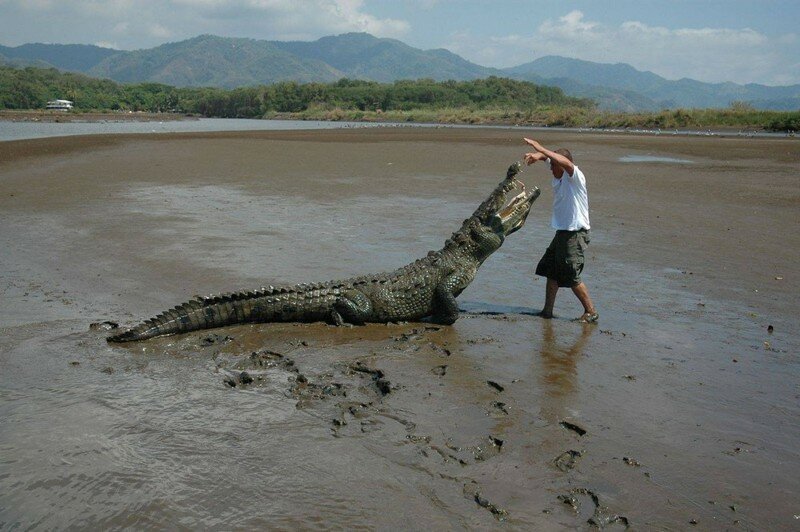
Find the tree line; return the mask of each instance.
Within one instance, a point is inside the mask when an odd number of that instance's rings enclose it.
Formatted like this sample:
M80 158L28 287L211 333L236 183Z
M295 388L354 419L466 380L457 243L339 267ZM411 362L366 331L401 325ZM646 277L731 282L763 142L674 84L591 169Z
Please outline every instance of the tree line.
M467 81L406 80L389 83L344 79L331 83L306 83L286 82L228 90L216 88L177 87L156 83L125 84L47 68L0 66L0 109L17 110L43 109L50 99L68 99L75 103L75 112L103 111L172 112L212 118L263 118L278 117L325 120L411 121L416 122L509 124L547 126L611 128L625 127L664 128L751 128L778 131L800 131L800 111L758 111L743 102L734 102L729 109L678 109L636 113L611 112L600 110L592 100L566 96L560 88L497 77Z
M77 111L113 111L176 112L223 118L259 118L272 113L298 113L313 109L336 109L360 111L405 111L421 109L463 108L476 110L490 108L529 110L540 106L593 108L595 104L590 100L566 96L560 88L538 85L528 82L495 77L470 81L434 81L429 79L397 81L393 83L380 83L362 80L344 79L331 83L306 83L286 82L228 90L215 88L179 88L157 83L120 84L112 81L92 78L79 74L62 72L55 69L0 67L0 107L7 109L42 109L48 100L59 99L72 100Z

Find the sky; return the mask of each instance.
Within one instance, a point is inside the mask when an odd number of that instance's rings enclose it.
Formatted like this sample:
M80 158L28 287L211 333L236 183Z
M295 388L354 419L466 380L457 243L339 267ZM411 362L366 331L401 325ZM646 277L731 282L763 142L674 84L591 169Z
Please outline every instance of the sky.
M761 83L767 85L800 84L800 0L309 0L0 0L0 45L13 46L34 42L69 44L91 44L125 50L148 48L205 34L271 40L315 40L321 37L355 31L400 40L418 49L445 48L479 65L502 68L523 64L549 54L603 63L625 63L670 79L689 78L707 82Z

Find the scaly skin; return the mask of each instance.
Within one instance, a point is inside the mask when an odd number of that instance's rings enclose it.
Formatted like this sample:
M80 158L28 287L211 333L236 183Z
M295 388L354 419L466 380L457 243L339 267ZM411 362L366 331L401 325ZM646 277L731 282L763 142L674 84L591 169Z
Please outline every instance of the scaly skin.
M459 316L456 298L473 280L480 265L501 246L506 236L522 227L533 203L540 193L537 187L528 193L515 177L522 167L517 162L509 168L506 177L478 208L446 242L442 250L429 252L427 256L392 272L309 285L303 284L197 298L176 307L121 333L108 337L108 342L124 342L142 340L154 337L238 324L260 322L306 322L329 321L340 325L345 323L360 324L371 322L417 321L427 317L436 323L452 325ZM508 194L519 186L523 191L509 202Z

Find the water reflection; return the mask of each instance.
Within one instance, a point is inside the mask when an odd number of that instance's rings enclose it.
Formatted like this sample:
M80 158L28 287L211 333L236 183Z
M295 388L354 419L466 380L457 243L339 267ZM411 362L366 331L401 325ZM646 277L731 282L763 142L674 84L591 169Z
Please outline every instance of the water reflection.
M551 422L556 422L569 415L568 411L571 405L571 401L577 388L577 363L595 326L591 324L580 324L580 334L568 344L566 335L556 336L554 320L540 320L542 324L540 359L542 366L540 373L540 380L544 393L541 410L542 417Z

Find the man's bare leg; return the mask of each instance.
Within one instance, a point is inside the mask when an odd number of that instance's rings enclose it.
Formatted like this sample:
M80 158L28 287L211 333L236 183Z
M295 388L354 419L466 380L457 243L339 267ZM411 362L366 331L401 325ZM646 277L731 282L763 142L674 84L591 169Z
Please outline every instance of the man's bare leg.
M543 318L549 319L553 317L553 311L557 293L559 288L558 283L555 279L548 278L546 286L546 298L544 308L539 314Z
M577 285L573 286L572 290L584 307L584 315L580 318L588 321L596 321L597 312L590 297L588 290L585 284L582 282ZM590 320L586 318L594 318Z

